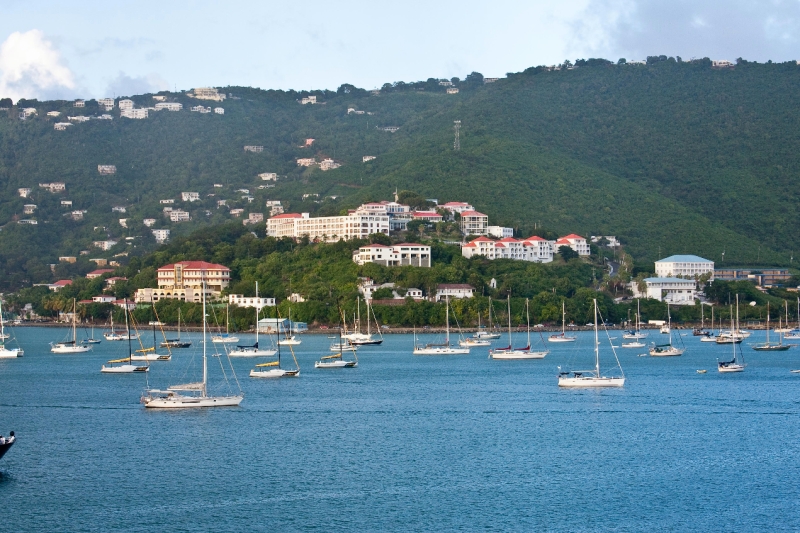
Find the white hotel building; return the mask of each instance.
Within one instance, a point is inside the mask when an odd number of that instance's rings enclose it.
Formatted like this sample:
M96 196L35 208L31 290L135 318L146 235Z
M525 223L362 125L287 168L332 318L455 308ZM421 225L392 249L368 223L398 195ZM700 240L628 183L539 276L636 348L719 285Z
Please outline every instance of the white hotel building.
M157 301L161 299L178 299L183 301L202 302L203 284L205 284L206 298L217 298L230 282L230 269L222 265L199 261L185 261L177 263L166 265L157 270L158 289L148 288L138 289L135 296L136 303L148 303Z
M714 267L714 262L695 255L674 255L655 262L655 272L658 277L674 277L695 278L709 273L713 279Z
M482 236L462 246L462 256L469 258L475 256L483 256L490 260L499 259L512 259L535 262L546 263L552 262L554 257L554 241L549 241L537 236L533 236L527 239L520 240L509 237L496 241L484 236Z
M275 216L267 220L267 235L277 238L288 237L297 239L306 236L313 241L335 242L341 240L348 240L356 238L367 238L369 234L378 233L389 234L389 216L359 214L355 213L344 216L322 217L311 218L308 213L288 213Z
M402 243L396 245L388 246L377 244L373 244L361 247L357 250L353 252L353 261L359 265L363 265L367 263L373 263L385 266L406 266L431 267L431 250L430 246L413 243Z

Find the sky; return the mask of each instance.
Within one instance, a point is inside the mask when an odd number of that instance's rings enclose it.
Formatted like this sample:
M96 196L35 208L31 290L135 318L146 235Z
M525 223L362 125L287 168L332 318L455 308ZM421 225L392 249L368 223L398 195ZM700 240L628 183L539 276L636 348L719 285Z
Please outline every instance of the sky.
M160 90L184 90L199 86L251 86L266 89L334 89L346 82L369 90L389 82L461 77L475 71L494 78L529 67L591 57L638 59L658 55L734 60L739 57L758 62L800 59L800 0L499 0L487 1L461 0L384 2L343 0L288 2L231 0L225 2L194 0L180 2L85 0L79 3L56 0L0 0L0 97L51 99L118 97Z

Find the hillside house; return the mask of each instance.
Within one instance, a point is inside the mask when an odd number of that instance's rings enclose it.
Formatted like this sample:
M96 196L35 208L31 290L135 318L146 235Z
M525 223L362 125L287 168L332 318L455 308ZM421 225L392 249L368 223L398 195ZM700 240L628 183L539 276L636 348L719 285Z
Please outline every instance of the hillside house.
M248 146L244 146L244 151L247 152L258 153L263 152L263 146L251 145L246 145Z
M99 175L111 175L116 173L117 169L115 165L98 165L97 167Z
M308 138L306 139L305 140L304 147L308 147L312 146L315 140L314 138Z
M175 199L161 199L160 202L160 204L169 205L169 204L173 204L175 203Z
M88 261L93 262L99 267L100 267L108 265L108 260L103 258L93 258ZM85 255L82 252L81 255Z
M192 92L186 94L189 96L198 99L219 101L223 101L226 97L225 93L220 93L216 88L204 87L194 88Z
M70 208L73 206L73 201L71 200L61 200L60 203L61 207L65 207Z
M310 95L310 96L302 98L300 101L301 105L312 104L317 104L317 97L313 95Z
M84 216L84 214L88 211L84 210L76 210L69 213L69 214L72 219L72 220L77 221L83 220Z
M21 219L17 221L18 224L27 225L38 225L38 221L34 219Z
M99 295L92 297L92 298L91 302L96 303L112 303L116 300L115 296L111 295Z
M18 188L18 193L21 198L28 198L32 190L31 188Z
M121 213L126 213L127 210L126 207L122 206L116 206L112 207L112 212Z
M434 211L414 211L411 216L413 220L420 220L427 223L436 223L444 221L442 215Z
M713 280L714 268L714 262L695 255L673 255L655 262L655 271L657 276L664 278L669 277L696 278L703 275L710 274Z
M394 133L400 129L400 127L396 126L384 126L382 127L376 126L376 129L378 129L381 131L389 132L390 133Z
M37 209L37 205L33 204L25 204L23 207L23 214L29 215L33 214L36 210Z
M230 294L228 297L228 303L239 307L248 308L254 308L261 309L265 307L272 307L276 306L276 302L275 298L259 297L247 297L241 294Z
M183 109L183 105L181 103L173 102L161 102L154 105L155 110L165 110L173 112L181 111Z
M125 218L122 218L118 219L119 224L124 228L128 228L127 221L129 219Z
M270 217L273 217L284 213L284 207L279 204L278 205L274 205L270 207Z
M308 167L313 166L317 164L315 158L299 158L301 159L297 159L297 165L299 166Z
M169 239L170 235L170 229L152 229L151 231L155 239L158 244L162 244L166 243Z
M149 114L149 110L145 108L136 109L132 108L124 109L121 108L120 112L120 116L125 118L134 119L144 119L148 118Z
M68 122L58 122L54 124L54 130L59 131L65 131L68 127L72 126L72 124Z
M124 277L114 276L115 277L106 278L105 283L107 287L112 287L118 282L124 282L128 281L128 278Z
M459 93L459 89L455 87L449 87L446 89L446 93L449 94L457 94Z
M474 211L475 209L472 205L464 202L448 202L437 207L441 208L452 213L456 213L460 214L469 211Z
M152 218L147 218L143 219L143 222L146 227L151 227L156 223L156 219Z
M372 156L368 155L362 157L362 163L374 160L376 159L376 156Z
M244 213L244 209L240 208L234 208L229 211L229 214L234 217L238 218L239 217Z
M221 199L223 200L217 200L216 204L218 209L219 208L227 205L227 200L225 199Z
M117 244L117 241L111 240L106 240L102 241L94 241L93 246L102 250L107 251Z
M119 109L122 111L123 110L129 110L134 108L134 103L132 100L128 99L123 99L118 102Z
M105 111L109 111L113 109L115 105L115 100L112 98L103 98L97 100L99 106Z
M187 202L192 202L199 201L200 199L200 194L197 192L183 192L182 191L181 196L182 201Z
M45 114L49 117L56 117L60 116L61 112L59 111L50 111Z
M479 212L471 210L461 212L460 224L461 232L465 235L486 235L488 231L488 216Z
M575 234L570 234L560 238L554 244L555 253L562 246L566 246L572 249L582 257L588 257L590 254L590 248L585 238Z
M93 271L88 273L84 276L88 279L94 279L100 277L101 277L106 274L112 273L115 271L112 269L97 269Z
M433 301L439 302L444 300L447 298L451 299L472 298L474 295L475 288L467 284L439 284Z
M86 101L78 99L80 100L75 100L73 103L73 107L78 108L85 108L85 102Z
M244 225L263 223L264 217L263 213L249 213L248 218L242 221Z
M513 228L504 227L498 226L487 226L487 235L493 237L500 238L513 237Z
M90 117L86 116L67 116L68 120L75 122L81 123L90 121L91 119Z
M205 107L201 105L197 105L199 106L194 106L189 109L193 112L197 112L205 114L210 114L212 110L211 107Z
M66 187L64 182L54 182L50 183L39 183L39 187L47 190L52 193L65 192Z
M190 214L186 211L182 210L171 210L169 214L170 221L175 222L182 222L191 220Z
M630 286L635 298L649 298L675 305L695 305L696 291L696 281L693 279L685 279L673 277L654 277L644 279L645 290L641 291L637 282L631 282Z
M264 173L258 174L258 177L263 181L277 181L277 173L271 172L266 172Z
M47 286L51 291L56 292L57 292L63 288L72 284L72 280L59 280L54 283Z
M225 111L224 108L219 107L215 107L217 108L214 108L214 113L220 115L224 115Z
M75 256L60 256L59 258L59 262L69 263L71 264L76 263L77 259Z
M332 159L325 159L320 162L319 166L322 171L326 171L334 169L341 167L341 164L336 162Z

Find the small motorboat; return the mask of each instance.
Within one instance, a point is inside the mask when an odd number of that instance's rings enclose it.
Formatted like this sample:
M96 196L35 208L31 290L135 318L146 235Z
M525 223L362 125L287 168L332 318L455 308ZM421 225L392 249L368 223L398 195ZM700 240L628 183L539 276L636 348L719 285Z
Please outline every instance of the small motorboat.
M10 431L9 437L3 438L5 437L0 436L0 458L2 458L7 451L12 447L16 440L15 436L14 431Z
M707 370L705 369L699 369L695 371L699 374L703 374L707 373Z

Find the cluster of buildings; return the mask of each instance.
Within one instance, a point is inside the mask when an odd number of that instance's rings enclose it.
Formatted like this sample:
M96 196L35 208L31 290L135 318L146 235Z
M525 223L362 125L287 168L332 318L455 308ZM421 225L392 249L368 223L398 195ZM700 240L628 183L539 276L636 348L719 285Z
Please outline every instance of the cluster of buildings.
M324 159L318 163L315 158L298 158L296 162L298 166L305 167L319 166L320 170L325 171L332 170L341 167L341 163L339 163L332 159L328 158Z
M200 261L183 261L177 263L166 265L157 269L157 280L158 288L146 288L138 289L134 297L135 303L149 303L158 301L162 299L174 299L198 303L202 301L203 295L203 288L205 284L205 295L207 299L217 299L230 282L230 269L222 265Z
M499 259L510 259L546 263L552 262L560 247L565 246L575 251L581 257L590 256L590 248L585 238L574 233L555 240L547 240L541 237L533 236L526 239L516 239L510 236L496 240L483 236L462 245L462 256L467 257L482 256L490 260Z

